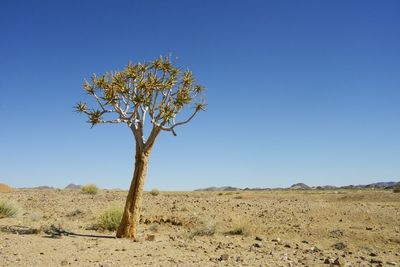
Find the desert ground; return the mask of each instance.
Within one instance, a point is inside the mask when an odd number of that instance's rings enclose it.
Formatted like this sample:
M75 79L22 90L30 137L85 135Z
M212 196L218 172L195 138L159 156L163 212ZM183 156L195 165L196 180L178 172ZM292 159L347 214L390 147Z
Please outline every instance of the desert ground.
M389 190L281 190L222 192L162 192L158 195L144 194L141 224L139 230L141 238L137 241L109 238L69 236L53 237L45 232L51 224L76 233L113 236L113 232L94 230L97 217L108 207L123 207L127 191L103 190L96 195L83 194L78 190L48 190L18 189L10 192L0 192L0 200L11 200L20 207L19 215L13 218L0 218L0 266L7 266L336 266L383 266L400 265L400 194ZM17 234L4 230L11 226L24 226L41 230L35 234Z

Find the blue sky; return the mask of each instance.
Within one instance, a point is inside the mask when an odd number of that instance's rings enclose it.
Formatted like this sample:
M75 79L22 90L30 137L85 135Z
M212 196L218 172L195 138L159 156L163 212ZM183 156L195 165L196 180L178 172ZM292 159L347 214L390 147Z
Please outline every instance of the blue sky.
M101 125L91 129L85 118L73 112L73 104L87 99L81 83L92 74L124 68L128 61L146 61L169 53L178 58L176 63L193 71L198 81L206 87L207 112L199 115L188 125L177 129L177 138L166 132L160 136L153 151L145 187L166 190L189 190L201 187L229 185L241 187L277 187L302 182L312 185L364 184L379 181L400 180L400 1L136 1L6 1L1 1L0 32L0 90L2 100L0 104L0 181L18 187L44 185L63 187L69 183L94 183L106 188L128 188L133 171L134 140L127 126Z

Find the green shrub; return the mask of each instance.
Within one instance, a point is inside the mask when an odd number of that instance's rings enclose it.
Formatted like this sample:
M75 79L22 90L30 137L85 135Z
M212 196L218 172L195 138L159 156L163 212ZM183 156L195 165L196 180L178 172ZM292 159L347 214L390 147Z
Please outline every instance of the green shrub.
M14 217L18 214L19 210L19 209L16 204L10 201L6 200L0 200L0 218Z
M160 192L158 189L152 189L150 192L151 195L153 196L157 196L161 193Z
M95 195L99 192L99 188L94 184L87 184L89 185L85 185L81 187L81 192L85 194Z
M97 224L97 228L101 230L116 231L121 221L123 213L123 210L119 208L114 207L106 210L98 217Z

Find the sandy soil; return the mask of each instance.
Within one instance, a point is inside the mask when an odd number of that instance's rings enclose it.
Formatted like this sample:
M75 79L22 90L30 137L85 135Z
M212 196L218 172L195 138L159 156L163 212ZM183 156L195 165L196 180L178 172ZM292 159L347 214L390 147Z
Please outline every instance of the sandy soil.
M276 190L257 192L198 192L178 193L162 192L157 197L145 192L142 222L139 231L142 237L141 241L135 242L128 240L64 236L60 238L50 238L46 233L22 235L0 232L0 266L228 266L328 266L332 264L343 266L381 266L400 265L400 194L391 191L365 190L314 191ZM108 207L123 206L127 192L109 191L105 190L95 196L85 195L76 190L17 190L0 193L0 199L11 199L23 210L17 218L0 218L0 226L20 225L43 229L52 224L60 225L65 229L80 233L104 235L114 233L86 230L96 222L97 217ZM145 240L150 235L155 235L155 241Z

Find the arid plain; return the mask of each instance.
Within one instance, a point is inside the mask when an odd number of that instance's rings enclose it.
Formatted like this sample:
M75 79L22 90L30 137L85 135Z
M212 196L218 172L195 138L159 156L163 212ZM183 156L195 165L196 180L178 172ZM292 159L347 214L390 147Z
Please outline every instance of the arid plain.
M144 196L141 223L139 230L141 239L135 242L130 240L108 238L69 236L53 237L45 232L51 224L74 233L113 236L112 232L95 230L95 224L99 215L108 207L123 207L126 195L125 191L102 190L96 195L83 194L78 190L48 190L18 189L8 192L0 192L0 199L13 201L21 210L16 217L0 219L0 266L7 266L331 266L383 266L400 265L400 194L389 190L279 190L224 192L160 192L157 196L146 192ZM14 226L24 226L40 231L35 234L16 234L6 230Z

